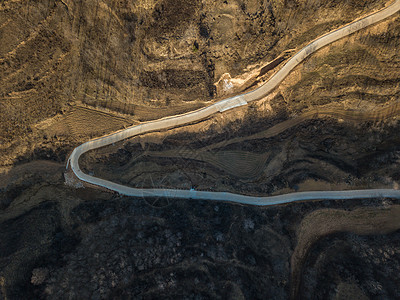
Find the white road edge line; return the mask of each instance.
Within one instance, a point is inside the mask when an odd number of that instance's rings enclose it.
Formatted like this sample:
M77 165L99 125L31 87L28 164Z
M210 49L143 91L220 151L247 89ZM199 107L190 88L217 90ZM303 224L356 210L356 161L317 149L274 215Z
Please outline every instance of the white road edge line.
M400 199L400 191L393 189L377 189L334 191L316 191L292 193L275 196L260 197L223 192L216 192L189 190L167 189L144 189L128 187L83 173L79 167L79 157L86 152L98 148L141 134L162 129L171 128L183 125L204 119L216 113L226 111L233 108L245 105L249 102L260 99L268 94L302 61L311 54L323 47L342 38L373 24L377 23L397 13L400 9L400 0L395 0L391 5L379 11L324 35L313 41L298 52L273 76L262 86L250 92L237 96L225 99L204 108L191 112L144 123L87 142L75 148L67 161L67 169L69 165L75 175L82 181L114 191L127 196L144 197L161 197L223 201L262 206L309 200L327 200L373 198L387 197Z

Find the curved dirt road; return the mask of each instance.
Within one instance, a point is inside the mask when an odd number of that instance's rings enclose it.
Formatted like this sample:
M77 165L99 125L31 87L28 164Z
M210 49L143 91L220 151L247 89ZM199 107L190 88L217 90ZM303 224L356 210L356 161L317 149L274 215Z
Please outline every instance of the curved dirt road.
M271 205L299 201L322 199L332 200L339 199L371 198L384 197L400 198L400 190L384 189L337 191L323 191L301 192L269 197L257 197L231 193L188 190L164 189L143 189L128 187L83 173L79 166L79 157L85 152L117 142L133 136L149 132L176 127L201 120L219 112L223 112L232 108L245 105L249 102L260 99L269 93L301 62L312 53L329 44L388 17L400 11L400 0L395 0L391 5L379 11L320 37L303 48L295 55L268 81L262 86L251 92L222 100L204 108L185 114L168 117L134 126L100 138L89 141L75 148L68 160L67 168L69 164L72 170L80 180L115 191L123 195L141 197L163 197L227 201L256 205Z

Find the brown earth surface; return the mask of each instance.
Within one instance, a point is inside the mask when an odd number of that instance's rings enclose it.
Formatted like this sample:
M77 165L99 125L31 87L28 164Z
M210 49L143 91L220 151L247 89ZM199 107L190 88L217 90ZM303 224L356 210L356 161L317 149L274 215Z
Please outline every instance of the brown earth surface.
M392 199L337 201L316 201L271 207L253 207L223 203L167 199L143 199L124 197L83 184L65 169L66 159L74 147L92 138L104 135L144 121L190 111L231 95L257 87L275 73L294 52L318 36L384 6L386 1L239 0L231 1L187 0L93 1L0 1L0 299L98 299L161 298L206 299L400 299L400 252L399 201ZM399 161L400 16L395 16L320 50L297 67L272 94L254 103L216 115L204 121L179 128L142 135L86 154L81 160L82 168L96 176L137 187L191 188L261 195L320 189L399 188Z
M45 3L18 1L2 1L0 8L0 146L6 159L1 165L13 163L17 157L12 154L26 140L40 148L44 137L31 133L32 127L48 118L70 110L80 103L129 115L136 120L147 120L191 110L205 105L217 98L215 85L226 72L235 79L233 92L237 92L256 76L265 72L269 63L289 50L301 47L317 36L383 6L384 2L379 0L341 2L332 0L319 3L312 1L223 1L217 5L214 1L143 0L132 3L125 1L60 1L50 0ZM67 137L72 143L78 144L72 131ZM32 148L25 149L26 156L31 154Z

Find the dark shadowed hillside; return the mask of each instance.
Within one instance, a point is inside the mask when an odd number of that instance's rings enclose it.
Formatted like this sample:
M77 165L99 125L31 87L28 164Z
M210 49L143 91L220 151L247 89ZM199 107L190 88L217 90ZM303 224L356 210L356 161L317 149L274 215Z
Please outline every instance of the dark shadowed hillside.
M388 198L303 202L267 207L257 207L218 202L158 198L146 199L121 196L78 181L64 166L73 148L86 141L143 122L194 110L228 96L252 90L265 82L297 51L317 37L387 5L387 0L333 0L140 0L136 1L86 0L2 1L0 5L0 299L396 299L400 299L400 201ZM271 94L248 105L217 114L195 124L144 134L87 153L81 157L80 167L89 174L129 186L224 191L253 195L271 195L310 190L342 190L376 188L398 189L400 182L399 106L400 84L400 18L398 14L319 50L297 66Z

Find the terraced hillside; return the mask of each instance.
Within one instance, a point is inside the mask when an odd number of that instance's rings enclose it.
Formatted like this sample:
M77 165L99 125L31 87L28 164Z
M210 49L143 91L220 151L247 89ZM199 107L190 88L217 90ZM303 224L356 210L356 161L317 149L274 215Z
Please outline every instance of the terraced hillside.
M226 1L149 0L129 1L89 0L0 1L0 299L123 299L127 298L242 299L400 299L399 200L388 198L301 202L270 207L255 207L219 202L125 197L84 184L65 171L66 160L72 149L80 143L139 122L196 109L226 96L255 88L267 80L294 53L315 37L386 5L385 1L242 0ZM84 172L135 187L163 187L234 192L257 195L269 195L306 190L399 188L399 81L400 15L396 16L322 49L298 66L271 95L243 107L230 110L198 123L170 130L142 135L86 154L80 162Z
M356 17L381 8L384 3L378 0L360 1L339 1L333 0L321 2L309 1L222 1L218 4L214 1L182 1L172 0L156 1L118 2L105 0L97 1L62 1L50 0L46 2L20 1L2 1L0 8L0 83L0 145L4 155L14 161L13 151L21 147L16 139L29 135L28 140L41 144L44 133L34 131L31 127L41 121L62 113L71 108L68 104L82 103L130 115L137 120L147 120L191 110L206 105L208 101L220 96L215 84L223 77L232 78L232 89L219 93L224 94L240 90L243 82L253 82L255 76L267 71L263 67L289 49L298 48L324 32L351 21ZM69 142L76 143L76 136L72 132L63 134ZM26 152L28 156L36 145L30 145ZM91 122L101 126L95 117ZM240 75L250 80L235 78Z
M392 188L398 186L398 140L395 133L398 129L400 82L398 47L400 18L396 16L390 19L347 38L341 40L319 51L295 69L273 94L253 105L235 110L191 126L159 133L145 135L120 144L118 152L107 156L107 149L101 149L102 156L97 161L93 151L90 159L86 161L86 169L96 176L136 187L196 188L202 190L230 191L260 195L300 190L377 188L382 187ZM158 142L152 141L151 136L158 136ZM215 124L224 123L217 129Z

